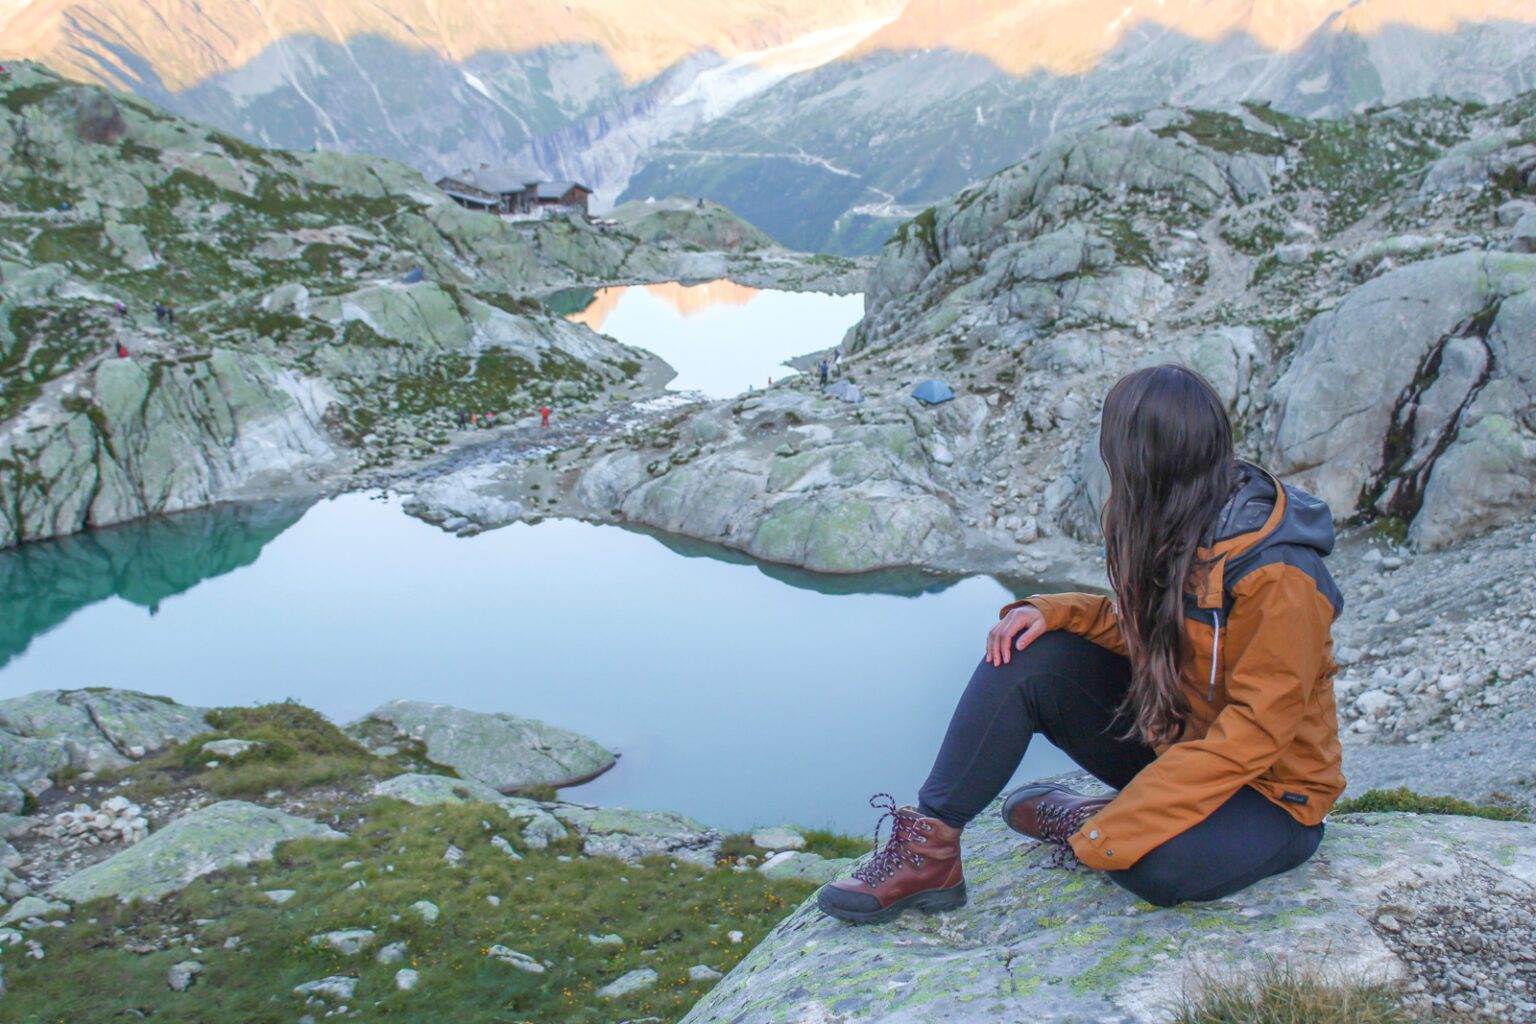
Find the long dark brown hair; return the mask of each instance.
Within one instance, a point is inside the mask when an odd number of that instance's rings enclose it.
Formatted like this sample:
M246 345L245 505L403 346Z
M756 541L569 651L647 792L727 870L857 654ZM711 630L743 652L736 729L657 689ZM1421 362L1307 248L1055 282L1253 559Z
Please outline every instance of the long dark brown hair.
M1132 682L1122 710L1131 720L1130 733L1150 744L1174 742L1183 734L1190 710L1180 684L1180 673L1190 654L1184 623L1184 596L1206 569L1196 552L1236 481L1236 470L1231 423L1222 400L1202 375L1178 365L1160 365L1132 372L1116 383L1104 401L1099 450L1111 484L1103 512L1107 566L1132 667Z

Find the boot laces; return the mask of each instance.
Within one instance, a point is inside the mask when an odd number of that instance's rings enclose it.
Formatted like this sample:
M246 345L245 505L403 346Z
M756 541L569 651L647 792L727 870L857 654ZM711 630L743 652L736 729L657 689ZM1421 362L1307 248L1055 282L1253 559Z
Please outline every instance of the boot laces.
M902 814L890 794L881 793L870 797L870 806L884 812L875 825L873 847L875 852L868 862L853 872L851 876L873 887L889 878L904 865L920 866L925 858L911 850L911 845L925 841L924 830L914 815ZM883 849L880 843L880 830L888 818L891 822L891 830Z
M1035 813L1041 839L1052 846L1044 863L1045 867L1075 870L1080 863L1068 841L1097 810L1094 806L1078 806L1069 808L1048 802Z

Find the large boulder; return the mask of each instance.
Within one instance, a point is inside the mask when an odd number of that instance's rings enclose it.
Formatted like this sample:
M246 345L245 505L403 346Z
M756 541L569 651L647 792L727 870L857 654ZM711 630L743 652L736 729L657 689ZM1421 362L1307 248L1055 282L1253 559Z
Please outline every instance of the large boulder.
M73 902L113 896L122 900L155 899L182 888L202 876L218 870L270 859L278 843L301 838L337 839L343 834L315 822L244 801L224 801L193 811L110 858L85 869L53 885L48 895Z
M615 755L587 737L562 728L507 713L477 712L442 704L397 699L379 706L349 729L366 740L397 739L422 743L427 758L502 792L537 787L575 785L600 775L615 764Z
M973 1024L1018 1020L1041 1022L1166 1022L1184 986L1199 977L1229 978L1279 961L1318 966L1341 978L1411 979L1435 961L1418 953L1405 921L1427 922L1449 900L1502 888L1512 899L1536 899L1536 825L1437 816L1349 815L1331 820L1321 849L1307 865L1220 901L1165 910L1142 903L1098 873L1048 868L1046 852L1007 830L996 813L988 813L967 831L965 852L970 901L963 909L934 917L910 913L891 925L858 928L821 916L812 899L788 917L684 1018L684 1024L795 1022Z
M906 399L870 401L853 411L833 399L777 388L771 392L702 411L684 427L711 448L686 443L669 457L625 450L604 456L583 473L574 496L596 515L612 515L671 532L731 546L759 558L830 573L853 573L935 559L961 545L965 533L952 497L935 475L934 445L923 436L934 431L925 414ZM952 404L961 408L960 416L979 402L969 396Z
M1427 546L1440 545L1530 511L1536 504L1536 438L1528 426L1536 401L1536 352L1531 343L1536 321L1536 256L1494 252L1468 252L1426 260L1383 275L1350 292L1337 307L1316 317L1307 327L1294 360L1273 387L1272 467L1328 502L1338 518L1368 509L1412 520L1411 539Z
M0 701L0 777L24 786L62 770L93 771L117 767L208 730L203 709L181 706L167 699L125 690L96 688L70 691L46 690Z

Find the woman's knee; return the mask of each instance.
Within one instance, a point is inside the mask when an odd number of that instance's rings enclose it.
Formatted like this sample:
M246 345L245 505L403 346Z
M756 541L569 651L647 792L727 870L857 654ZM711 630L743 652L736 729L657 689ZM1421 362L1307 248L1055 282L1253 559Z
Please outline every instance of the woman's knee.
M1155 849L1129 870L1106 872L1113 881L1142 900L1157 907L1169 908L1192 899L1190 880L1192 874L1189 865L1175 862L1172 858L1158 856Z

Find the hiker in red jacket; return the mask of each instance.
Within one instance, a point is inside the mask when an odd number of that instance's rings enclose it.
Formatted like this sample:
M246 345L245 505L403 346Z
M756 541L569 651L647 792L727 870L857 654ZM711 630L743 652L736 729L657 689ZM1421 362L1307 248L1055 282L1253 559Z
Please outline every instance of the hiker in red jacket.
M130 354L129 350L123 342L120 340L116 342L116 353L119 358L127 358Z
M541 422L541 428L547 428L550 424L551 410L547 405L540 408Z

